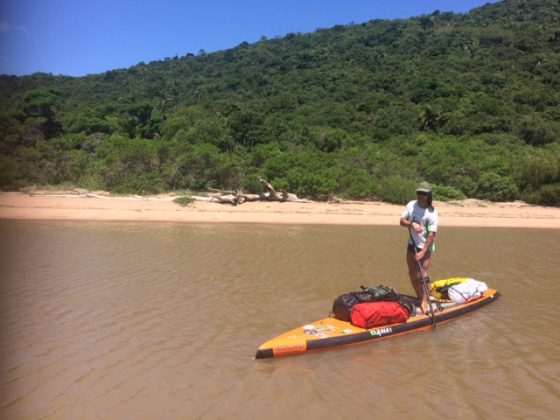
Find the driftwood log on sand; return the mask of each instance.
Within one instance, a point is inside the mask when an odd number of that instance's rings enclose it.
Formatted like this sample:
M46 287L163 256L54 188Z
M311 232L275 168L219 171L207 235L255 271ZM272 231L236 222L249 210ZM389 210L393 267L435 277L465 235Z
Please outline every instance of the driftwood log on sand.
M226 194L222 193L218 195L213 195L209 197L193 196L191 197L197 201L216 202L222 204L238 205L245 202L262 201L296 202L304 203L308 203L309 200L299 198L296 194L282 191L276 191L275 189L270 183L263 179L259 178L262 187L267 191L260 194L250 194L238 191L230 192Z

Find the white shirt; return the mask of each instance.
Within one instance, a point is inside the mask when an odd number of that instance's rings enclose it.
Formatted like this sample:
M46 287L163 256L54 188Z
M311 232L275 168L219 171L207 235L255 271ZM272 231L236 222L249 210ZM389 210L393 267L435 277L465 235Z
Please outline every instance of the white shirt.
M422 232L418 233L412 227L410 230L414 243L414 244L409 240L409 244L414 245L419 249L423 249L429 232L437 232L438 224L438 214L434 207L423 208L419 206L417 201L410 201L407 205L405 210L402 215L402 218L422 226ZM431 251L435 251L435 241L431 247Z

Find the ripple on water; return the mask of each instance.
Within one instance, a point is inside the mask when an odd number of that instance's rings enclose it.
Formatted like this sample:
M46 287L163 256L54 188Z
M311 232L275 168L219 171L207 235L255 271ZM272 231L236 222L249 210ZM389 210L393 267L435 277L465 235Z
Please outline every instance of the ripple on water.
M556 297L560 291L556 266L560 234L528 230L445 229L440 236L432 276L471 275L502 291L502 298L484 309L430 331L356 347L279 360L254 361L253 356L258 345L284 330L327 315L334 296L366 285L387 284L410 293L404 262L403 233L399 228L295 226L0 222L0 287L2 356L0 366L0 418L49 417L61 418L132 417L283 418L289 412L296 418L358 417L431 416L473 417L520 416L551 417L559 405L558 394L560 330L555 325Z

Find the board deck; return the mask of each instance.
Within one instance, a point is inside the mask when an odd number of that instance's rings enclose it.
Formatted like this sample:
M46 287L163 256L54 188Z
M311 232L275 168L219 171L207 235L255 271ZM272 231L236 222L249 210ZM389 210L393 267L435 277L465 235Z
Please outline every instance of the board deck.
M351 345L395 336L411 332L424 330L432 328L432 320L430 316L421 314L409 318L407 322L368 329L356 327L349 323L333 318L325 318L288 331L262 344L258 349L255 357L259 359L301 354L309 352ZM482 297L464 304L443 304L441 310L436 311L435 316L438 324L473 311L497 299L500 295L498 291L493 289L488 289Z

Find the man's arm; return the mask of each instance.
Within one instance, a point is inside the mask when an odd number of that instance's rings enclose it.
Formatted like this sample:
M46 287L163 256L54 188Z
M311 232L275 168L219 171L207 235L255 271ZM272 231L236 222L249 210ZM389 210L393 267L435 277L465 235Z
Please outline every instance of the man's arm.
M426 242L423 248L416 254L416 258L418 261L422 259L430 249L433 243L435 238L436 232L428 232L428 235L426 239Z
M409 219L401 218L400 220L400 224L401 226L409 228L413 223L414 222L407 220Z
M412 221L411 221L406 218L402 217L400 220L400 226L406 227L407 228L411 228L418 233L421 233L422 231L423 230L421 225Z

